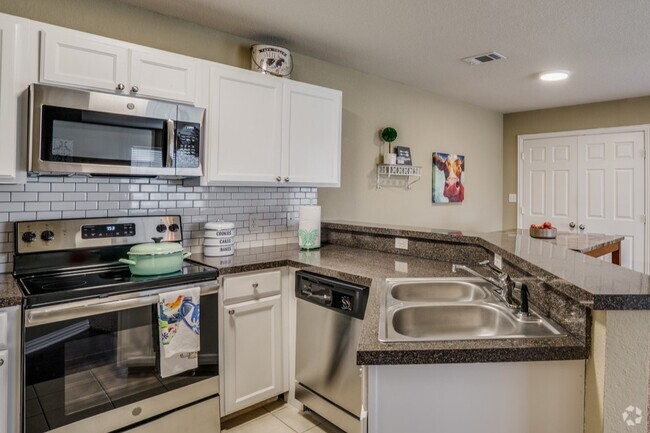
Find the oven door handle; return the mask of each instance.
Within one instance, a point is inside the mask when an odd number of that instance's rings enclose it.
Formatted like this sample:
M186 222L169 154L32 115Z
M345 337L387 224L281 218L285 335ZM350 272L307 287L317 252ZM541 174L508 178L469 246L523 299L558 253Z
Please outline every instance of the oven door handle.
M159 300L159 294L152 294L143 296L99 302L88 303L78 302L50 307L37 308L32 310L27 310L25 316L25 327L29 327L68 320L81 318L106 313L114 312L156 304ZM201 297L218 293L218 286L216 286L201 292Z
M175 121L171 119L166 120L167 127L167 158L165 167L170 168L174 168L174 159L176 150L175 147Z

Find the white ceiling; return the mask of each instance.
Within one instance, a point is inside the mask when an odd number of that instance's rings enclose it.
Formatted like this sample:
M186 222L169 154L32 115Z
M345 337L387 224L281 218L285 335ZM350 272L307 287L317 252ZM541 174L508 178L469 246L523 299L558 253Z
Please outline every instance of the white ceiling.
M308 0L120 0L126 3L198 23L229 33L262 42L285 46L293 51L502 112L510 112L650 95L650 4L645 0ZM475 66L462 62L461 58L493 50L505 55L506 60ZM537 73L552 69L567 69L573 74L566 82L544 83L536 78Z

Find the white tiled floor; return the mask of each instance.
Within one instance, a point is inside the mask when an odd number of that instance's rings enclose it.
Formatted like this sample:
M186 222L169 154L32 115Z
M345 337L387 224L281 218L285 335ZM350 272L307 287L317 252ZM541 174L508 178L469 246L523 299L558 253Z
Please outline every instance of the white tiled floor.
M223 424L221 428L224 433L340 433L344 432L311 412L301 412L292 406L280 401L278 401L244 414Z

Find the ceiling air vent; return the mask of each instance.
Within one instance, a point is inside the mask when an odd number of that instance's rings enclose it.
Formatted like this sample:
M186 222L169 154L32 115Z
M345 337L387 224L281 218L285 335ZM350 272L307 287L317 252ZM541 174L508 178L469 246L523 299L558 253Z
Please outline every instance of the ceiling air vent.
M496 52L491 52L487 53L481 54L461 59L465 62L471 65L477 65L497 60L505 59L506 57Z

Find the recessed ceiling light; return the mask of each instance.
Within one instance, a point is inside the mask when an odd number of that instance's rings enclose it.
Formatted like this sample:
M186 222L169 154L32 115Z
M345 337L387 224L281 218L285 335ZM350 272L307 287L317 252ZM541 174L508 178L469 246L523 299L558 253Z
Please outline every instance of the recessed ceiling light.
M563 71L557 70L555 71L550 71L539 74L539 79L543 81L561 81L566 79L570 76L568 71Z

